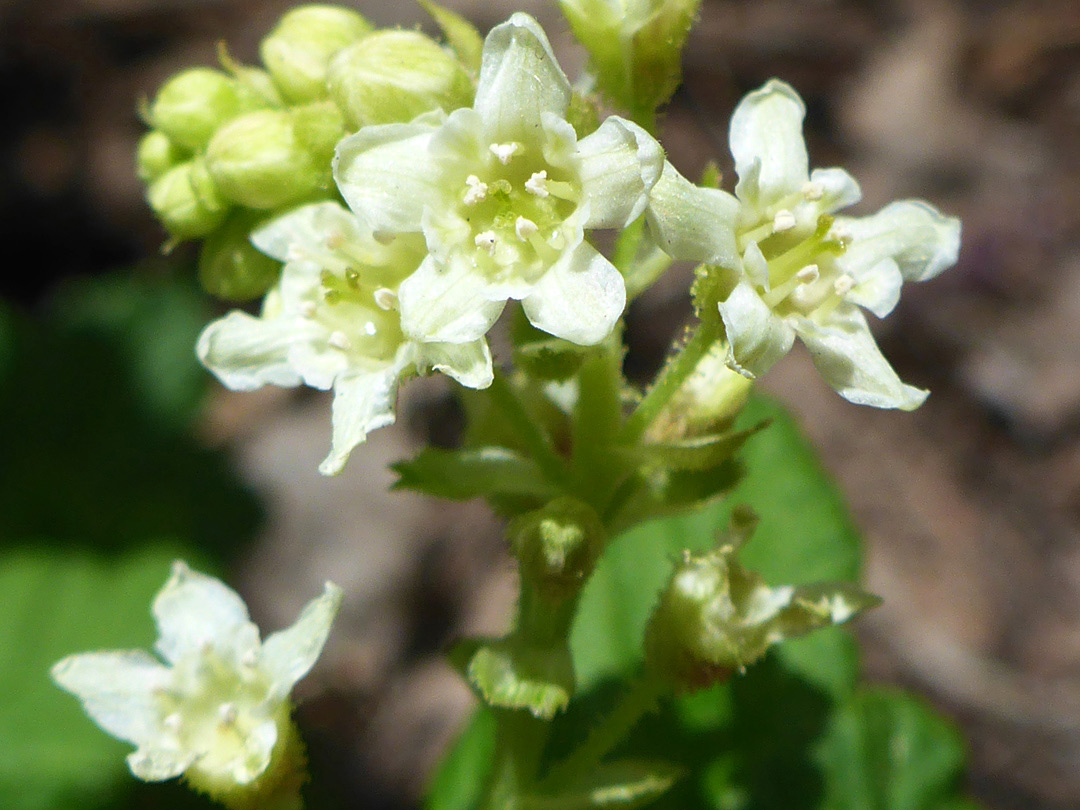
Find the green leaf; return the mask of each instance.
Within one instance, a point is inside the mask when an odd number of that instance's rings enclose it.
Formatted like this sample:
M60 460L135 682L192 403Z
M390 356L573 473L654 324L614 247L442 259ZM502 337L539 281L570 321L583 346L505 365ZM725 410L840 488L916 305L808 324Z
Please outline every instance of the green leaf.
M391 467L400 476L393 488L412 490L452 500L467 500L478 497L495 496L529 497L543 502L559 494L545 479L534 461L509 449L500 447L483 447L457 450L426 448L411 460L396 463Z
M821 760L825 767L828 810L935 810L963 800L957 795L957 787L962 777L966 751L958 731L922 701L892 690L875 688L859 690L835 715L821 749Z
M470 722L436 772L429 787L426 803L427 810L470 810L474 807L488 780L495 757L496 716L494 711L483 707L474 712Z
M598 767L582 781L574 784L554 795L528 796L523 803L525 810L588 810L592 808L616 808L620 810L629 810L647 804L665 793L683 774L682 768L661 760L627 759L606 763Z
M52 664L68 654L96 649L150 648L155 637L150 616L151 599L168 577L170 563L180 555L191 559L191 550L172 544L152 544L137 552L114 558L82 553L57 554L37 545L0 554L0 737L0 795L11 810L53 810L90 807L133 784L123 758L132 748L101 731L83 712L77 700L54 685L47 674Z

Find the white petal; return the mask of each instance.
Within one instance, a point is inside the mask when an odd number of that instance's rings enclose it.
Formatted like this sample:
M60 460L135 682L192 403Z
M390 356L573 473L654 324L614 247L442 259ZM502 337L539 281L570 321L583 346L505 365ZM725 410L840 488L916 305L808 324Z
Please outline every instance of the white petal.
M598 129L579 142L580 176L584 197L590 203L590 217L585 224L585 228L624 228L640 216L648 202L648 193L656 183L664 167L664 153L658 142L638 125L615 116L606 119Z
M743 254L743 269L748 279L756 286L768 291L770 287L770 281L768 271L768 263L757 241L750 241Z
M238 594L218 579L191 570L185 563L177 561L174 565L171 577L154 599L152 610L160 636L154 647L170 662L174 663L187 652L198 651L209 645L220 651L235 652L239 658L245 650L239 650L237 646L250 644L252 627L245 604Z
M730 127L730 145L739 179L735 195L759 210L774 204L781 198L800 191L808 179L808 157L802 133L805 106L793 88L781 81L773 79L741 100L733 114Z
M649 226L658 244L673 258L735 268L740 265L734 230L739 208L738 200L722 190L696 186L686 179L669 163L665 163L662 174L650 192L647 213Z
M439 197L439 166L427 150L435 130L430 125L414 124L394 124L365 127L338 144L333 164L334 178L342 195L353 212L376 234L420 232L423 207Z
M818 324L802 318L794 325L798 335L811 352L815 365L827 383L846 399L856 404L911 410L919 407L928 396L928 392L903 383L880 351L861 312L854 306L841 306L825 324Z
M879 318L884 318L894 309L899 300L903 279L897 264L889 257L875 266L861 273L852 289L843 296L846 300L870 310Z
M493 382L493 364L490 349L486 340L480 340L462 344L444 343L435 343L419 344L419 357L418 364L446 374L464 386L474 389L485 389Z
M810 182L821 191L822 196L818 204L822 212L831 213L846 208L858 202L862 197L861 189L857 181L848 172L841 168L814 169L810 176Z
M377 429L392 424L395 420L394 407L400 370L397 366L392 365L375 372L344 375L335 382L332 412L332 440L330 453L320 465L319 470L323 475L336 475L342 470L353 448L366 440L367 434Z
M169 686L171 671L145 651L117 651L79 654L65 658L52 667L51 676L58 685L80 699L88 715L103 729L113 736L136 745L143 745L158 739L163 733L156 691Z
M854 237L847 250L837 260L840 267L858 280L862 273L874 267L882 260L889 258L894 259L905 281L923 281L934 277L957 262L960 241L960 223L958 219L944 216L928 203L915 200L893 202L874 215L862 218L837 218L837 227L847 231Z
M257 318L240 311L234 311L208 325L199 336L196 349L199 360L207 368L228 388L241 391L252 390L268 384L286 387L297 386L301 381L301 376L293 366L289 358L290 349L297 341L314 336L313 328L300 331L292 318Z
M343 233L351 235L358 230L356 216L336 202L323 202L300 207L270 221L251 233L251 241L258 250L282 262L290 262L294 248L298 248L321 252L325 249L325 241L328 234L334 228L340 229Z
M575 249L564 254L540 279L531 293L522 301L525 314L534 326L553 335L581 345L594 345L606 338L624 310L626 302L625 282L616 268L587 242L582 242Z
M273 682L273 698L282 699L291 691L294 684L310 671L322 650L342 600L342 589L327 581L322 594L305 605L294 625L270 635L262 646L259 659L261 668L269 674Z
M493 141L519 140L528 142L534 139L544 111L564 116L572 95L569 82L556 60L543 30L534 19L523 13L515 13L508 21L492 29L485 41L474 109L480 114Z
M452 257L450 261L440 262L430 255L422 263L417 271L403 281L399 289L399 297L403 331L414 339L426 342L467 343L481 338L497 319L505 304L505 299L494 301L488 299L485 280L465 259Z
M719 304L719 311L725 327L729 349L729 365L735 370L751 378L765 373L792 348L795 332L768 307L748 281L743 278L736 286L727 299Z
M195 753L184 751L177 747L150 747L140 748L127 756L126 760L134 776L143 781L150 782L158 782L173 778L185 772L198 757Z

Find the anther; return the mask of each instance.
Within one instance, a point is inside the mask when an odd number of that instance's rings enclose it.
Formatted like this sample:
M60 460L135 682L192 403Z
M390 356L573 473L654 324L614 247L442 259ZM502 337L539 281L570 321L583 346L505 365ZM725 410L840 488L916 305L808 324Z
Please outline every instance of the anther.
M474 239L474 244L479 248L484 248L488 253L493 255L495 250L497 238L494 231L489 230L477 234Z
M541 198L548 197L550 193L547 187L547 170L542 170L532 174L530 178L526 181L524 185L527 192Z
M377 306L384 311L389 311L395 309L397 305L397 295L393 290L383 287L375 290L373 294L374 300Z
M816 282L820 277L820 272L817 264L810 264L799 270L794 276L800 284L810 284Z
M807 181L802 187L801 191L804 198L808 201L817 201L822 199L824 195L824 187L819 183L811 181Z
M309 300L302 303L300 307L300 312L303 317L309 319L314 317L317 312L317 306L315 302Z
M230 726L236 723L238 716L237 709L233 703L222 703L218 709L218 716L221 723L226 726Z
M515 232L519 240L524 241L528 241L531 236L539 232L539 228L537 224L531 220L520 215L516 220L515 225Z
M345 241L345 235L340 231L336 230L329 233L326 238L325 241L326 246L331 250L335 250L342 246Z
M839 276L834 282L833 287L837 295L842 296L846 295L855 285L855 279L849 274L846 273Z
M339 330L335 330L330 334L328 341L329 345L340 350L345 351L349 349L351 344L345 333Z
M796 225L797 221L794 215L790 210L782 209L775 214L773 222L773 233L780 233L793 229Z
M488 186L475 175L469 175L465 180L467 188L463 200L466 205L474 205L480 202L486 198L488 193Z
M511 159L521 148L521 144L514 142L500 144L496 143L489 146L490 150L503 165L507 165Z

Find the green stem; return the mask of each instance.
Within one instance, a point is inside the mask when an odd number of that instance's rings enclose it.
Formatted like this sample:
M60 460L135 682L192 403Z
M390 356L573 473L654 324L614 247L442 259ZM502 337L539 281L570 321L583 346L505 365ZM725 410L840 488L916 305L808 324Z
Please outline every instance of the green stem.
M621 438L625 443L633 443L638 441L671 398L694 371L702 359L722 335L722 322L717 318L711 318L700 323L696 331L682 349L669 361L645 396L624 423Z
M489 390L494 404L503 412L517 435L550 482L563 488L568 482L569 472L563 458L555 451L547 437L534 419L528 412L511 385L503 375L496 374Z
M567 758L553 767L543 781L542 789L553 792L572 783L594 771L606 756L627 737L643 716L656 708L657 702L668 687L663 679L647 671L631 686L611 713L592 729L585 741Z

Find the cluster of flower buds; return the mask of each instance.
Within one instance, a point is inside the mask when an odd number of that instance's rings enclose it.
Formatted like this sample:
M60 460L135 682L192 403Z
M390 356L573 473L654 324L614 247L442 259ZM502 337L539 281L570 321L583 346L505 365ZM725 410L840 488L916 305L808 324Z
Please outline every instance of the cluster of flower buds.
M206 238L200 260L200 277L206 290L227 300L245 300L261 296L277 280L281 264L254 249L247 237L259 224L300 204L339 197L330 172L335 146L346 134L367 125L409 122L419 114L440 109L448 111L470 103L474 89L471 72L458 56L419 32L376 29L352 9L327 5L307 5L287 12L259 46L263 68L243 67L221 52L222 69L196 68L184 71L167 81L144 111L151 130L140 142L137 159L139 175L148 185L148 202L174 242Z

